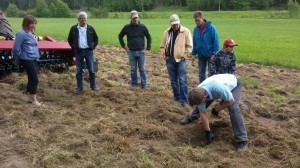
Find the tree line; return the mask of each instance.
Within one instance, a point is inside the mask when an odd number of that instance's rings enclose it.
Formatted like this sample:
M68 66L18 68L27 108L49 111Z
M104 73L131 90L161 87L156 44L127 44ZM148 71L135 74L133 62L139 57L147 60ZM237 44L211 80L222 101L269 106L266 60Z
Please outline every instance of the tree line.
M108 8L109 11L117 11L124 12L129 11L133 9L140 11L146 10L151 10L158 7L168 7L173 6L186 7L190 10L198 10L200 9L205 11L218 10L236 10L257 10L280 9L287 9L288 0L60 0L64 3L68 5L71 10L76 10L84 8L90 9L91 8ZM39 0L0 0L0 9L4 10L11 4L15 4L19 9L24 10L28 10L36 7ZM43 0L49 5L52 3L57 3L56 0ZM300 0L296 0L299 4Z
M183 8L187 10L194 11L198 10L207 11L215 11L220 10L224 11L245 10L285 10L289 8L294 5L296 10L300 0L0 0L0 9L6 12L10 16L22 16L27 13L42 17L69 17L72 10L87 10L91 12L95 17L107 17L108 12L126 12L130 11L134 9L140 11L148 11L157 8L163 8L178 7Z

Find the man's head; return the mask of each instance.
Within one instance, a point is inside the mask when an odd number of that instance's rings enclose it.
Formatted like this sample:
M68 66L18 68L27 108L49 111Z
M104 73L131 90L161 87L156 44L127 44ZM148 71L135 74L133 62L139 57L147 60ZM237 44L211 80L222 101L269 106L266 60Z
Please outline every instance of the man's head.
M203 13L200 11L196 11L198 12L195 12L193 17L194 17L195 22L198 27L202 27L206 24L205 23L203 16Z
M87 16L86 12L82 11L77 14L78 21L80 26L83 27L86 25L87 20Z
M170 23L172 27L172 28L173 31L177 31L179 29L180 25L180 20L178 16L179 15L174 14L170 16Z
M231 53L232 53L233 49L234 46L238 46L238 44L234 42L234 40L230 38L227 38L224 42L223 44L223 48L226 52Z
M189 98L188 96L189 104L192 106L200 104L205 102L207 97L208 97L208 94L204 88L200 87L195 87L197 88L193 88L189 93Z
M139 16L137 11L135 10L134 10L130 12L131 23L135 25L139 24Z

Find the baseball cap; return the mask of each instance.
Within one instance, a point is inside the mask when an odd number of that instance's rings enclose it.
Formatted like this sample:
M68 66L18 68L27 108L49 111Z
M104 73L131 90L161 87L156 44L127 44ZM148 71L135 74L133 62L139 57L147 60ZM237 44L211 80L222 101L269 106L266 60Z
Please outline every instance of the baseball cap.
M180 20L178 16L179 15L174 14L172 16L171 14L170 21L171 26L172 25L176 24L180 24Z
M238 46L238 44L234 42L234 40L230 38L228 38L224 41L224 45L233 46Z
M131 14L131 18L134 18L139 17L138 14L138 12L134 10L130 12Z

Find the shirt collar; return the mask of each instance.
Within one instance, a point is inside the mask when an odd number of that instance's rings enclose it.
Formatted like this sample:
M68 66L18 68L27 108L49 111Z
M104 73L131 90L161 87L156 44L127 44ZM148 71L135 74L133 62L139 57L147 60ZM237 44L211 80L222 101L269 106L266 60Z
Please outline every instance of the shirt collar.
M77 28L83 28L87 29L87 25L86 23L84 27L81 27L78 23Z

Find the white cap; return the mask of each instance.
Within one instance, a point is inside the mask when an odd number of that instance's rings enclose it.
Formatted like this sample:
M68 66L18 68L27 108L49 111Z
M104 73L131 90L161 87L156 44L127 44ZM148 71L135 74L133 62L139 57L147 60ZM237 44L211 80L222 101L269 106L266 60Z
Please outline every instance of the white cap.
M172 25L176 24L180 24L180 20L178 16L179 15L174 14L172 16L171 14L170 21L171 26Z
M138 12L134 10L130 12L131 14L131 18L139 17L138 14Z

